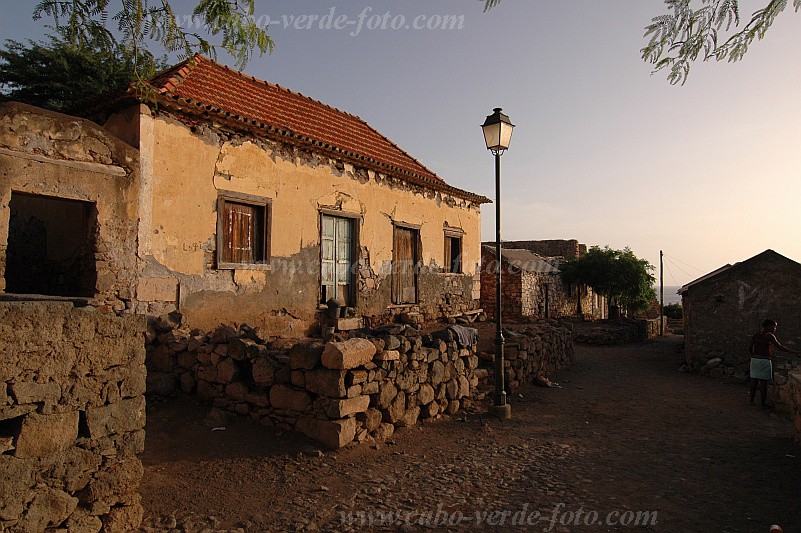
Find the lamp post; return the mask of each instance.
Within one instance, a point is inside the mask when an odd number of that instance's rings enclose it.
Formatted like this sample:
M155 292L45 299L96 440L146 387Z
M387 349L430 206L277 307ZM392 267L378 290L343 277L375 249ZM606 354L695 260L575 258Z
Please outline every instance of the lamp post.
M494 404L491 412L502 419L511 419L511 407L507 402L505 388L505 359L504 355L505 345L502 329L502 298L501 284L502 276L501 272L502 260L501 256L502 246L501 242L500 167L501 155L508 149L511 139L514 126L507 115L503 114L501 108L495 108L493 114L488 116L482 126L487 149L491 151L495 158L496 212L496 302L496 333L495 344L496 348L495 361L495 381Z

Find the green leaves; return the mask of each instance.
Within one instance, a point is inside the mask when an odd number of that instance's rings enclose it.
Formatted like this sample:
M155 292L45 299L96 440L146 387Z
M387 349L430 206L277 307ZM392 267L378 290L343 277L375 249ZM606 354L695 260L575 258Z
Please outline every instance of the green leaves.
M145 65L139 65L137 59L140 53L149 49L151 43L158 43L170 53L176 53L183 59L197 52L216 57L217 46L221 47L236 58L236 67L243 68L251 60L255 50L261 55L272 50L274 45L265 28L259 27L254 16L255 0L197 0L191 20L187 16L182 20L176 14L169 0L40 0L33 11L34 18L51 17L57 30L69 43L84 46L91 42L107 51L119 48L133 51L135 77L143 84L147 82ZM109 18L116 23L116 35L107 26ZM208 36L219 39L219 44L213 44Z
M132 50L119 46L106 50L103 35L86 34L87 43L75 42L70 34L48 35L48 41L23 43L9 40L0 52L0 100L14 100L62 112L75 112L97 103L103 96L126 89L135 77L134 69L137 64L144 74L151 75L164 66L164 62L143 51L135 58Z
M691 63L700 59L705 61L709 59L735 61L741 60L755 39L762 39L779 14L787 7L789 0L771 0L766 7L755 12L747 25L721 42L721 32L727 32L740 25L739 0L664 0L669 13L653 18L645 28L644 36L649 42L640 50L643 60L654 65L653 73L666 69L668 81L672 84L684 84L688 77ZM792 0L795 11L801 10L801 0Z
M617 301L621 306L626 307L632 314L647 308L656 296L653 287L655 279L651 273L655 268L645 260L638 259L629 248L615 250L608 247L601 248L596 246L591 248L580 258L562 263L560 269L562 278L565 283L575 285L588 285L595 291Z

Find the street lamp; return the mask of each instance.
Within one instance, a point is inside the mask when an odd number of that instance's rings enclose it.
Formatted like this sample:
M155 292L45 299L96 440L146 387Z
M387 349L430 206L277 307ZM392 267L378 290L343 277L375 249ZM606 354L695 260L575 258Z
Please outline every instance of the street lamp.
M495 365L495 381L494 404L491 412L502 419L511 419L511 407L507 402L505 388L504 350L505 342L502 331L501 272L502 268L501 247L500 164L500 157L509 146L514 126L507 115L503 114L501 108L495 108L493 114L487 117L482 127L487 148L495 156L496 212L496 293L496 333L495 344L496 348Z

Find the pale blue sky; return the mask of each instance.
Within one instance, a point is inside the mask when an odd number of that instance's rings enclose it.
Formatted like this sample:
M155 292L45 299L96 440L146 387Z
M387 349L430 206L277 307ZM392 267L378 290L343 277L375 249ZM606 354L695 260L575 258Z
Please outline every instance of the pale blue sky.
M271 33L278 46L272 55L254 59L244 71L359 115L453 185L494 197L493 160L485 148L479 125L494 107L502 106L517 126L511 148L503 158L503 227L505 239L575 238L590 245L630 246L636 254L657 265L660 248L683 263L670 263L665 284L681 284L725 264L740 261L768 248L801 261L801 97L801 16L788 8L764 41L757 43L742 62L695 64L685 87L670 86L662 74L650 76L650 67L639 59L644 24L665 9L662 0L504 0L499 7L484 15L481 0L354 0L342 2L302 0L258 1L257 16L269 16L275 23ZM368 7L368 15L403 15L410 26L418 16L464 15L463 29L368 29L365 24L356 36L359 15ZM0 23L0 38L37 38L44 32L43 23L30 20L31 2L0 0L4 15ZM332 9L357 23L342 30L284 28L282 16L325 15ZM492 204L484 207L483 240L494 239L494 208ZM745 18L767 1L743 0L740 7ZM178 12L189 15L193 0L174 0ZM233 65L231 59L220 54L219 61Z

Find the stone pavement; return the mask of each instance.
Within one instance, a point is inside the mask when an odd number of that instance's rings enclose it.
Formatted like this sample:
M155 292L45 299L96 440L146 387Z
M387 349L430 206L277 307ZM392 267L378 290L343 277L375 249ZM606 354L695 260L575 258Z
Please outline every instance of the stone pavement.
M388 444L377 449L363 446L322 454L292 435L273 436L244 422L213 434L173 404L162 404L151 414L142 491L148 527L161 531L175 525L179 530L233 531L322 530L328 531L415 530L438 526L451 530L574 531L767 532L772 523L782 524L786 532L801 531L799 451L792 439L792 425L779 415L747 407L747 388L677 372L681 356L673 352L675 338L622 347L577 347L575 368L552 377L562 388L524 388L513 399L513 421L503 422L470 412L453 420L403 430ZM179 429L172 415L191 418ZM189 433L193 444L176 449Z

